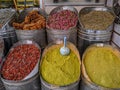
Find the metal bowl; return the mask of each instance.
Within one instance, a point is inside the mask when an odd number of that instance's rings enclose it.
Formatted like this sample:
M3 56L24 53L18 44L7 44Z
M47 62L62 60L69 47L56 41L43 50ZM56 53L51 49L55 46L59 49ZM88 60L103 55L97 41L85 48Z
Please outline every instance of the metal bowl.
M29 12L33 10L37 10L39 13L40 14L44 17L46 18L47 17L47 13L42 9L41 8L37 8L33 7L34 8L26 8L22 11L21 11L19 16L17 20L15 21L19 22L23 22L24 20L24 19Z
M53 14L64 10L69 10L75 13L77 16L78 18L78 13L77 9L71 6L59 6L55 8L50 12L50 13L47 18L47 22L48 21L48 17ZM68 29L74 29L77 25L77 23L72 27ZM47 26L47 29L52 30L50 29L54 30L58 30L57 29L49 28L51 27Z
M84 26L83 22L81 22L81 16L86 14L92 11L105 11L111 13L111 15L113 15L115 19L115 15L113 9L108 7L84 7L86 8L82 8L79 12L79 22L80 26L79 26L82 30L81 31L85 33L92 34L104 34L111 31L113 27L113 23L114 21L108 26L106 30L94 30L86 29Z
M94 44L88 47L84 53L82 59L82 74L81 87L80 86L81 90L120 90L120 88L109 88L98 85L91 81L85 69L84 63L84 59L86 54L89 49L89 48L94 47L108 47L113 49L115 53L116 51L117 55L119 55L120 57L119 53L120 53L117 48L112 46L108 44L101 43L98 43Z
M77 9L71 6L59 6L55 8L50 12L50 16L51 15L58 12L65 10L69 10L75 12L76 15L78 15L78 13Z
M63 86L62 86L51 84L44 80L44 78L42 76L40 68L41 65L43 60L42 61L42 57L43 59L44 57L51 46L56 45L62 45L63 43L63 41L62 40L56 41L49 44L48 45L44 50L42 54L41 60L40 62L39 69L40 78L41 82L42 90L77 90L79 86L80 78L79 76L79 79L71 84ZM75 45L69 42L67 42L67 45L71 47L72 51L73 49L74 51L77 56L79 60L80 65L81 65L81 61L79 53Z
M38 43L41 47L41 48L45 48L45 47L47 43L46 42L46 37L45 28L38 29L34 30L19 30L14 28L17 35L17 39L20 40L33 40ZM33 10L37 10L39 13L40 14L44 17L46 18L47 17L47 13L43 10L39 8L27 8L22 11L21 12L18 18L18 20L17 18L15 22L19 22L19 23L23 22L28 13ZM11 21L12 24L14 21Z
M35 45L35 47L37 47L39 50L40 53L41 53L41 49L37 43L31 40L22 40L16 43L11 47L11 49L9 50L8 55L6 55L6 57L3 60L1 65L1 68L2 68L2 66L10 52L13 51L15 47L20 46L20 45L24 45L24 44L32 44ZM2 75L0 75L3 80L7 81L7 82L12 82L15 83L15 82L21 82L21 81L27 80L32 77L38 73L38 65L40 61L40 58L38 59L38 62L35 67L33 68L33 70L28 74L28 76L30 75L30 77L27 77L27 76L25 77L23 80L20 80L20 81L6 80L6 79L2 78ZM31 73L33 74L31 75ZM40 55L41 56L41 55ZM34 73L33 73L34 72ZM26 77L27 77L27 78Z

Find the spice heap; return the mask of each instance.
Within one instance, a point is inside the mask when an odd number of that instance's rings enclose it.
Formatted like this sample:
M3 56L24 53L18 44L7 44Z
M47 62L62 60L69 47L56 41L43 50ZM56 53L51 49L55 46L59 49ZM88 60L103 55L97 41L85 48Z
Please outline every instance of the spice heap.
M87 78L89 77L91 81L101 86L102 86L110 88L120 88L120 52L118 50L114 49L111 47L106 47L108 46L100 47L97 46L89 48L84 56L85 56L84 59L84 63L87 75L88 75Z
M114 16L110 13L105 11L92 11L84 15L82 15L80 16L81 22L83 25L85 29L98 30L106 30L107 29L109 25L111 25L114 20Z
M21 80L25 78L34 68L38 62L38 61L40 57L40 52L39 50L35 45L31 44L25 44L18 46L13 49L8 55L2 67L2 70L1 70L3 78L7 79L8 80Z
M51 16L48 17L47 24L48 29L49 28L61 30L67 30L75 26L76 26L78 19L77 15L72 11L68 10L64 10L59 12L49 15Z
M13 26L14 27L17 29L24 30L36 30L40 29L45 28L46 24L46 22L45 18L41 15L40 15L38 11L34 10L30 12L29 12L27 16L25 17L24 22L20 23L15 23L14 21Z
M68 85L73 83L77 81L78 79L79 81L80 75L80 62L78 57L73 49L68 46L71 50L70 54L66 56L61 55L60 52L60 48L64 45L60 44L62 45L54 45L48 48L46 52L45 52L43 57L42 60L40 68L40 71L43 79L47 82L51 84L57 85L60 86Z

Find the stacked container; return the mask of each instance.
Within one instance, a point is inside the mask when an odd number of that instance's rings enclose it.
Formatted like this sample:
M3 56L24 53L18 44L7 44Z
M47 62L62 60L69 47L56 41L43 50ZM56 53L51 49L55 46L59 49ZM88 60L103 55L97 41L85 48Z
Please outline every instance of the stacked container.
M40 59L41 49L38 44L33 41L29 40L22 40L24 41L20 41L14 44L10 50L8 54L4 59L2 63L1 70L0 68L1 72L0 76L2 81L4 85L6 90L40 90L40 82L38 72L38 67ZM12 60L11 64L9 64L10 60ZM18 57L16 58L11 58L13 57ZM16 54L19 53L19 55ZM13 73L17 72L16 73L16 74ZM13 64L16 63L15 65ZM7 64L7 68L6 66ZM11 71L12 69L12 73ZM11 76L12 74L12 78ZM31 56L33 57L30 57ZM11 66L12 65L14 66ZM29 65L31 66L28 66ZM18 66L20 67L17 67ZM22 69L23 68L25 69ZM31 68L33 69L30 69Z
M77 26L76 28L77 24L77 20L76 19L76 23L73 24L75 25L71 27L63 30L64 29L56 29L52 27L52 28L47 24L47 36L48 43L53 42L59 40L64 40L62 39L66 36L68 41L69 41L75 44L76 46L77 42ZM50 13L47 19L47 22L48 24L48 19L51 19L49 17L54 14L67 10L73 12L76 16L76 18L78 18L77 14L78 16L78 12L77 11L74 7L70 6L59 6L55 8L50 12ZM58 20L59 22L59 18L60 18L59 16ZM70 23L73 22L72 20ZM65 17L64 21L66 19ZM69 17L68 14L67 16ZM58 26L60 26L59 24Z
M17 42L17 39L16 34L13 28L9 25L12 20L14 20L17 14L15 10L13 9L0 9L0 15L1 19L0 24L0 36L3 38L4 42L4 47L5 45L4 51L4 55L6 55L12 45L16 42Z
M42 49L45 48L46 44L46 35L45 28L41 28L43 29L38 30L40 29L36 30L32 29L34 30L23 30L15 29L15 31L17 35L18 40L32 40L38 43L39 45ZM45 11L39 8L27 8L23 10L20 14L18 18L15 22L16 22L20 23L24 21L25 17L27 16L30 11L36 10L40 13L39 14L46 18L47 15Z
M74 55L70 54L66 56L64 56L60 55L60 53L59 48L63 46L63 42L61 41L57 41L53 43L50 43L45 49L42 55L42 56L39 68L40 69L39 71L41 83L41 90L78 90L79 88L80 77L81 73L81 62L79 53L76 47L72 43L68 42L67 41L67 46L70 50L70 53L74 53ZM73 75L76 74L78 75L78 78L74 81L72 81L72 83L66 85L65 82L65 81L69 81L68 82L73 79L73 77L76 77L76 75ZM46 73L46 69L49 73L50 74L45 73L47 74L42 73L45 71ZM49 80L51 79L50 77L52 77L53 83L52 81L52 84ZM49 79L47 82L47 80L45 80L46 75ZM64 81L58 80L59 79L57 78L62 79L64 78ZM72 73L69 73L73 71L74 73L74 74L73 73L71 78L71 74ZM59 83L59 86L58 84L53 84L54 81L54 83ZM72 60L71 57L72 56L74 57ZM59 73L62 72L63 72L63 74ZM47 63L46 61L45 59L47 59ZM56 59L54 58L55 56L56 58ZM73 62L70 61L74 60L73 61ZM46 62L47 66L45 64ZM57 75L55 73L56 71ZM68 77L65 76L68 75ZM59 82L60 82L62 83L60 84ZM73 56L78 56L76 57ZM55 51L56 49L56 53ZM63 63L64 61L64 65ZM57 64L58 62L58 66ZM50 67L51 65L51 69ZM78 71L79 69L80 71ZM54 75L54 79L53 78ZM50 59L51 58L53 59Z
M81 11L80 9L79 16L79 22L80 26L79 24L78 37L78 48L81 54L82 55L85 49L90 45L96 43L109 43L109 41L110 41L113 28L113 24L114 18L113 20L109 26L104 30L97 30L89 29L85 28L85 26L81 20L81 16L84 15L85 15L93 11L102 11L109 12L113 17L115 16L113 10L111 8L103 7L87 7L83 8ZM101 18L102 20L102 17Z
M97 44L94 44L88 47L85 51L82 58L82 77L81 77L82 79L80 83L80 90L120 90L120 82L119 84L120 80L118 79L119 77L119 69L116 68L120 66L115 63L118 63L120 59L120 53L118 49L117 48L107 44L99 43L95 43ZM90 68L91 66L91 70ZM91 71L92 69L92 73ZM117 58L114 58L115 57ZM112 77L114 78L111 78Z

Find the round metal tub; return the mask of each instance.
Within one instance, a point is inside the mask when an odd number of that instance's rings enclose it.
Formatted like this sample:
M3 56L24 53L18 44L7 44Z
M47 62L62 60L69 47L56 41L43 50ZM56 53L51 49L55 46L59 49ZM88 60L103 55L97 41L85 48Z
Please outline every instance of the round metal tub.
M116 16L112 8L106 7L84 7L86 8L82 8L79 12L79 27L81 27L82 32L84 32L88 34L96 34L94 33L98 34L96 33L105 34L107 32L113 31L112 30L113 28L114 19L113 21L112 20L110 25L108 25L108 28L107 26L105 30L98 30L90 29L86 29L84 24L82 20L81 19L82 15L85 15L91 12L92 11L101 11L108 12L114 17L112 18L115 19ZM101 18L102 20L102 17Z
M40 45L42 49L45 48L46 44L46 39L45 30L43 29L41 30L16 30L16 32L18 40L32 40L36 42Z
M63 40L64 36L66 36L68 40L69 41L76 45L77 45L77 29L76 25L77 27L77 22L75 25L67 30L62 30L51 28L48 26L47 27L47 37L48 43L53 42L59 40ZM78 13L76 9L74 7L70 6L59 6L55 8L54 8L50 13L48 17L53 14L64 10L69 10L73 12L75 12L75 13L77 16L78 18Z
M70 85L64 86L56 86L49 84L42 79L42 77L40 77L41 81L41 90L78 90L79 88L79 81L76 82Z
M68 38L66 39L76 45L77 43L77 28L74 28L70 30L51 30L47 29L47 37L48 43L49 43L59 40L63 40L65 36L66 37Z
M45 48L46 44L47 44L46 41L46 32L44 27L43 29L37 30L15 30L17 35L18 40L32 40L38 43L39 45L42 49ZM28 9L24 9L20 14L20 16L19 16L17 21L20 22L24 21L25 16L31 11L34 10L38 10L39 14L43 15L45 18L47 16L46 12L43 10L39 8L26 8Z
M120 88L109 88L101 86L93 82L92 82L87 73L85 69L84 61L85 55L86 54L88 49L92 47L97 47L95 46L100 47L108 47L113 48L114 52L117 52L119 55L120 52L117 50L117 48L110 46L112 45L101 43L97 43L95 44L94 44L88 47L89 48L85 50L87 51L85 51L83 56L82 59L82 74L81 79L82 77L80 84L80 90L120 90ZM99 78L101 78L100 76ZM90 58L90 57L89 56L89 58ZM118 53L118 52L119 52L119 53Z
M4 48L5 46L4 51L4 56L6 56L9 50L12 46L13 44L17 42L17 37L15 32L13 28L9 27L7 29L5 28L6 29L0 32L0 36L3 38L4 42Z
M71 84L63 86L59 86L51 84L44 80L41 74L40 69L39 71L41 83L41 90L78 90L79 88L80 77L76 82L75 82ZM73 43L67 42L67 45L71 47L71 49L75 50L75 55L76 53L78 58L79 56L78 60L79 58L80 64L81 66L81 62L78 50L77 49L75 46L76 45L71 44ZM42 55L42 58L44 56L49 47L53 45L61 44L64 42L60 41L55 41L57 42L50 43L45 49ZM40 67L41 65L42 60L41 58ZM74 63L74 62L73 61L73 63Z
M82 79L80 83L80 90L120 90L120 89L114 89L102 87L95 84L91 82L90 82L87 80L82 76Z
M29 76L27 76L22 80L15 81L13 80L8 80L3 78L2 74L0 74L0 76L6 90L40 90L40 81L38 71L38 65L40 60L38 60L38 62L31 72L27 75ZM11 51L16 47L20 45L27 44L34 44L39 50L41 53L41 49L38 44L33 41L29 40L22 40L24 41L20 41L16 43L15 43L9 51L10 52ZM1 67L1 69L3 64L5 60L5 58L2 63Z
M83 54L87 47L95 43L107 43L105 44L110 43L112 33L110 32L109 32L105 34L98 34L100 33L96 34L87 34L82 32L78 32L78 42L77 46L78 44L78 49L81 55L81 58Z
M5 46L4 51L4 57L6 55L13 44L17 42L17 39L16 34L14 28L11 27L10 24L11 21L15 20L15 19L17 15L17 14L16 10L12 9L0 9L0 15L1 19L0 24L1 24L0 31L0 37L2 37L4 41L4 48Z
M20 81L12 81L6 80L2 78L1 79L3 83L6 90L40 90L40 84L39 75L37 72L37 74L30 78L26 80Z
M78 33L78 48L81 55L81 58L86 48L90 45L96 43L108 43L110 42L113 28L113 25L114 19L113 22L111 22L111 24L104 30L95 30L87 29L85 28L83 23L80 18L81 18L81 15L84 15L92 11L102 11L109 12L114 18L115 16L115 15L112 9L107 7L86 7L82 9L79 11L79 23L78 28L79 26Z

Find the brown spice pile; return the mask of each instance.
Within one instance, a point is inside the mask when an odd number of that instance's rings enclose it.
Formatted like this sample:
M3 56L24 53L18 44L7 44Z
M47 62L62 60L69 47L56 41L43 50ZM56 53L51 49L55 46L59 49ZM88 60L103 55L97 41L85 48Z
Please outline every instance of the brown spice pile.
M98 30L106 30L106 27L107 29L109 25L111 25L114 20L114 16L110 13L105 11L92 11L87 14L83 15L82 14L80 18L83 25L84 25L85 29Z
M26 30L36 30L40 29L45 28L46 24L46 21L44 17L37 12L39 11L34 10L30 12L29 12L27 16L25 18L24 22L20 23L16 23L16 22L13 23L13 27L17 28L15 29Z

